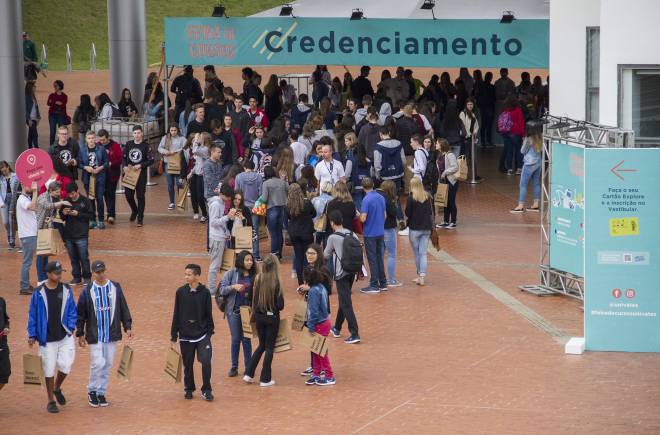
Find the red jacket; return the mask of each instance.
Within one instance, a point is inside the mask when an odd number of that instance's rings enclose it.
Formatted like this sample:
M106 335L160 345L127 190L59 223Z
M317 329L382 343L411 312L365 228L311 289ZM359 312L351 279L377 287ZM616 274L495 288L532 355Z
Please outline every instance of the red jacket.
M511 116L513 122L513 126L510 134L522 137L526 136L525 135L525 123L523 114L521 109L518 105L513 109L507 109Z
M120 144L112 140L105 146L106 151L108 155L108 160L110 165L109 172L110 180L112 183L116 183L119 181L121 173L122 155L122 150ZM97 143L98 146L103 146L101 143Z

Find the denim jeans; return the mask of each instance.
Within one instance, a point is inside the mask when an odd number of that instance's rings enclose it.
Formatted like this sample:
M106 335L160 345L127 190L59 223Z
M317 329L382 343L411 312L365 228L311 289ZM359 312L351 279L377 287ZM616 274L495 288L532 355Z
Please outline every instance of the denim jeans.
M522 171L520 182L519 202L524 204L527 194L527 190L528 184L531 178L533 190L533 200L540 200L540 183L541 165L542 164L538 163L534 165L524 165Z
M71 272L74 279L90 279L91 275L88 248L88 238L83 238L79 239L69 239L65 240L65 243L70 260L72 268Z
M168 164L165 162L164 167L167 183L167 187L169 198L169 203L172 204L174 203L175 195L175 188L179 179L179 175L175 175L167 173L167 168Z
M387 282L385 274L384 261L384 236L378 236L376 237L364 237L365 250L369 265L370 281L369 285L373 288L379 289L387 287Z
M238 361L240 348L242 343L243 349L244 367L246 368L249 363L252 353L251 339L243 334L241 319L240 314L231 312L226 313L227 320L231 335L231 368L238 368Z
M55 136L56 130L58 126L62 126L66 123L65 115L61 114L56 114L52 113L54 114L49 114L49 131L50 135L49 140L49 145L53 144L55 140Z
M38 121L29 121L28 130L28 134L27 138L28 144L28 149L33 148L39 148L38 139Z
M260 216L254 213L253 212L251 216L252 222L252 252L254 257L259 257L259 232Z
M415 259L417 275L422 276L426 276L428 263L427 258L427 252L431 231L429 230L409 230L409 238Z
M45 271L45 268L48 262L48 256L44 255L38 255L37 254L36 259L37 279L39 282L44 281L47 279L47 275Z
M275 206L268 209L266 217L268 230L270 234L270 253L274 254L276 253L281 255L283 246L283 237L282 232L283 228L284 210L284 206Z
M36 250L37 240L37 236L26 237L20 238L23 251L23 257L20 276L20 290L28 290L30 286L29 273L34 257Z
M0 208L0 212L2 217L2 219L7 236L7 240L10 247L15 247L15 230L14 225L12 217L9 213L9 208L6 203L4 207Z
M96 223L97 219L100 223L104 222L105 210L104 205L105 185L105 181L101 182L97 180L95 184L95 199L90 199L92 206L93 213L92 218L89 220ZM89 182L84 185L86 192L89 192Z
M395 227L390 229L385 229L384 238L384 242L385 250L388 256L387 261L387 277L390 282L395 280L396 263L397 251L397 230Z
M89 345L90 353L90 363L89 382L87 388L88 392L95 392L99 395L105 395L114 359L117 342L110 342L106 343L98 342L99 343Z
M392 180L395 183L397 195L397 202L396 200L397 206L396 217L398 221L404 220L403 211L401 207L401 195L403 187L403 177Z
M504 144L505 159L504 163L505 169L510 170L514 170L514 163L516 169L522 169L522 163L523 157L520 152L522 144L522 137L511 134L503 134L502 136Z

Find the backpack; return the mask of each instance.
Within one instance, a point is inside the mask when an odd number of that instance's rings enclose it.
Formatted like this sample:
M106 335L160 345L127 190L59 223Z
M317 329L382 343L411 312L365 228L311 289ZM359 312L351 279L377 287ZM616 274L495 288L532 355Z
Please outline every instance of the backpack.
M339 258L343 271L350 273L356 273L361 272L363 264L363 259L362 246L359 240L355 237L353 232L349 233L342 233L336 232L332 234L341 236L343 238L342 249L342 257Z
M510 112L505 110L500 113L497 124L497 129L499 133L508 133L512 131L513 125L513 121Z
M376 149L381 153L381 163L380 178L389 177L395 177L403 175L404 171L403 164L401 160L401 153L402 145L400 144L394 148L387 148L379 144Z
M116 105L112 104L111 103L112 113L112 118L122 118L124 117L122 113L118 107Z
M427 163L425 172L422 178L422 182L424 187L427 191L433 192L433 187L438 181L440 175L438 169L435 159L432 159L428 151L424 150L427 159Z

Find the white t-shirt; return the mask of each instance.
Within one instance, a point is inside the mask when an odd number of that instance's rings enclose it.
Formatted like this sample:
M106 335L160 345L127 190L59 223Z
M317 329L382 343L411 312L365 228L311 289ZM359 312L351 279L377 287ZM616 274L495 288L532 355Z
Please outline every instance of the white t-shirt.
M297 141L290 144L290 146L293 152L294 162L298 165L304 165L306 157L308 152L307 147L302 143Z
M28 209L28 208L31 203L31 199L24 194L21 194L18 199L16 208L18 228L18 234L19 238L32 237L36 237L38 232L36 211Z
M315 176L319 183L319 186L323 186L324 182L329 182L333 185L338 182L340 178L345 176L344 169L342 163L337 160L333 159L331 163L324 160L318 162L315 168Z

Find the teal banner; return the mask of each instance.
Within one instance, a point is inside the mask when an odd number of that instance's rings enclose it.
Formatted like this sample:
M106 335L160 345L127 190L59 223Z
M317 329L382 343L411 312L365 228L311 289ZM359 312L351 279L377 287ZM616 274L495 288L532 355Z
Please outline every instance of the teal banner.
M584 239L584 188L585 184L584 173L584 148L561 143L552 143L552 171L550 179L550 267L583 277Z
M549 68L549 20L516 20L510 24L502 24L497 20L445 20L381 19L350 20L346 18L231 18L190 17L186 18L165 18L166 63L170 65L200 64L229 65L338 65L471 67Z
M606 351L660 352L660 246L660 149L586 149L585 154L586 198L585 221L585 328L585 344L587 350Z

